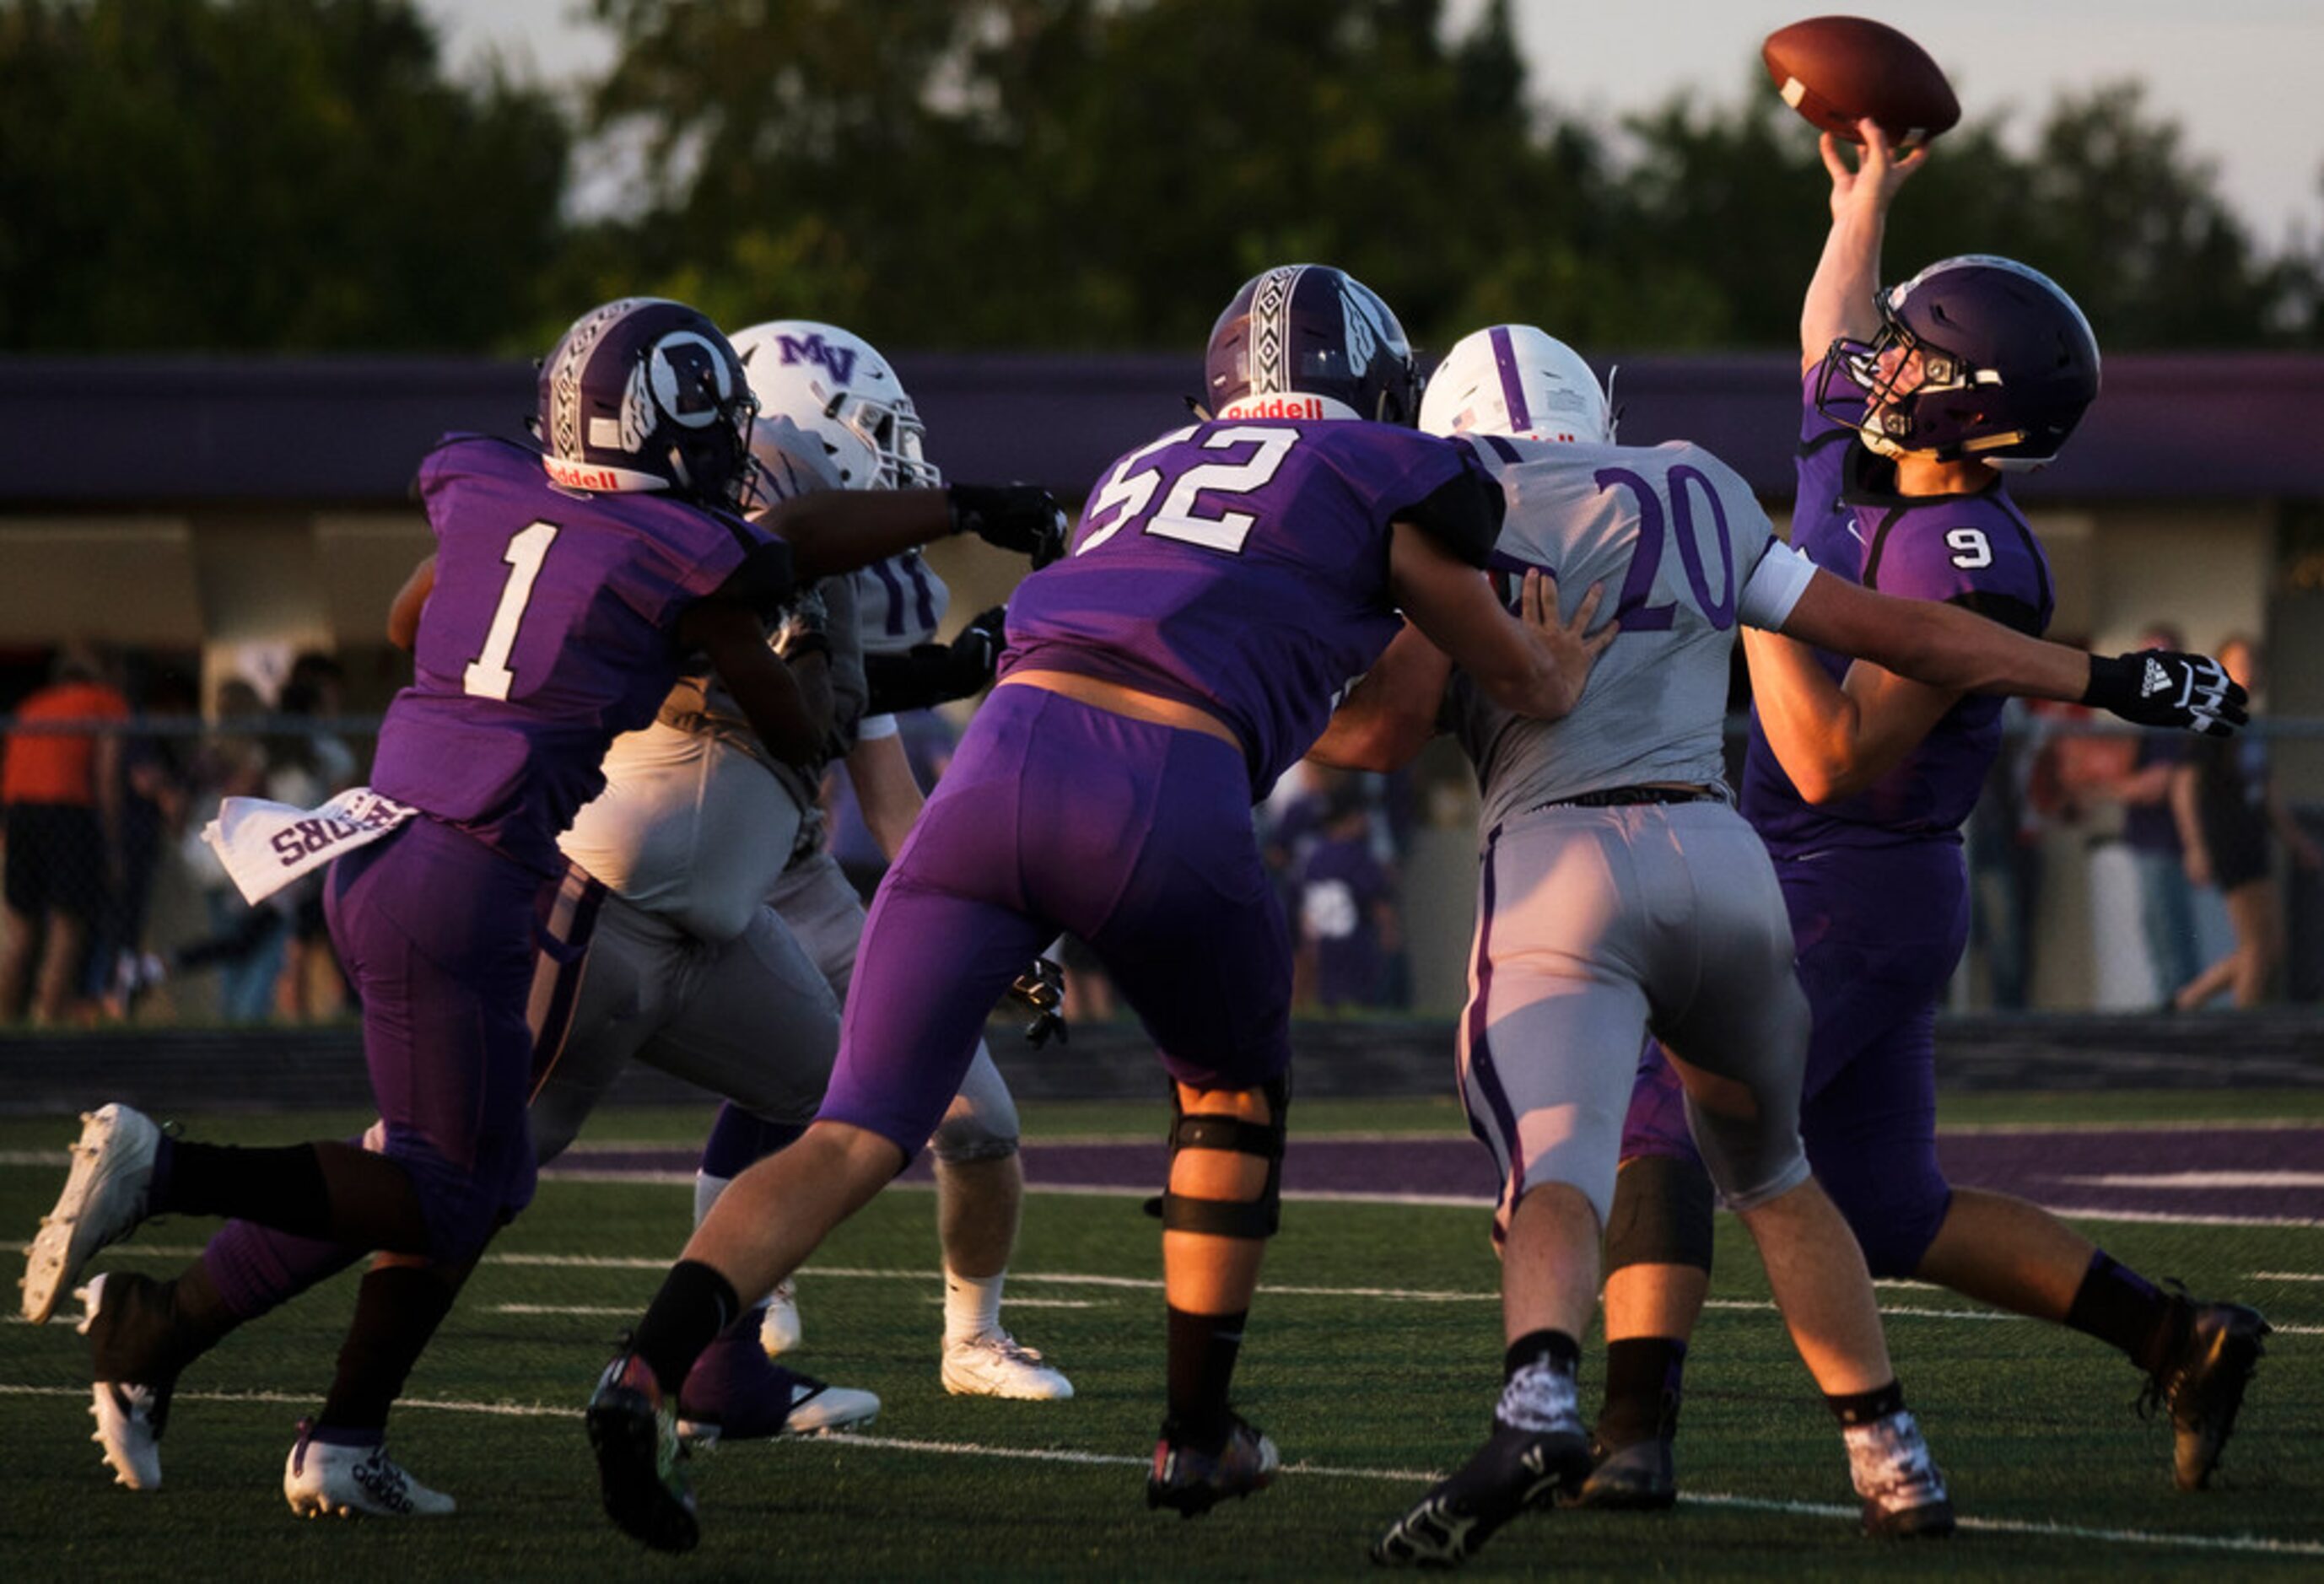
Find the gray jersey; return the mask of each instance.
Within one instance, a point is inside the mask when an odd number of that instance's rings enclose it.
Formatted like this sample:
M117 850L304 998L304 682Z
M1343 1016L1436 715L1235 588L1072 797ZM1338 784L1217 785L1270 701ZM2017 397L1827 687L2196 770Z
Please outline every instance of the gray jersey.
M1512 576L1531 566L1554 573L1568 616L1594 583L1607 587L1600 619L1618 615L1623 629L1600 657L1576 710L1557 723L1521 718L1492 704L1464 674L1456 673L1441 717L1479 769L1487 830L1526 810L1599 789L1650 783L1721 784L1721 741L1736 624L1779 628L1813 571L1775 537L1770 520L1738 475L1706 450L1683 441L1649 447L1493 438L1471 442L1503 486L1508 504L1493 565Z

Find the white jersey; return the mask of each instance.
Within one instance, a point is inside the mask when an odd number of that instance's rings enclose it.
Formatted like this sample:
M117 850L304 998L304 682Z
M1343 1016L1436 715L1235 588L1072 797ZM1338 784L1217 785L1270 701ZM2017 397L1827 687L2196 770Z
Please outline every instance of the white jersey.
M1576 709L1556 723L1521 717L1493 705L1465 674L1456 672L1440 717L1476 764L1483 792L1485 829L1543 805L1607 788L1651 783L1722 784L1722 735L1737 623L1779 629L1814 572L1775 537L1768 518L1740 477L1707 450L1683 441L1650 447L1478 437L1469 442L1503 486L1508 504L1493 565L1513 577L1534 566L1554 574L1569 616L1594 583L1606 585L1599 620L1619 616L1622 631L1600 657Z

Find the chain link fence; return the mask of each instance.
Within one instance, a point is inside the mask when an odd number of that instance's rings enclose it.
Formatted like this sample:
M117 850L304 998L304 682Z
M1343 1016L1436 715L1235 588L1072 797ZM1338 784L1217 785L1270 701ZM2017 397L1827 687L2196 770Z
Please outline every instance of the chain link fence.
M343 1018L353 1011L324 926L319 874L253 907L241 898L200 834L225 796L254 796L308 807L367 778L379 717L259 714L214 723L189 717L42 722L0 715L8 760L57 754L87 766L84 795L54 802L9 797L0 834L7 908L0 957L0 1024L300 1024ZM2176 987L2236 949L2237 929L2216 887L2190 881L2169 804L2126 802L2123 792L2158 755L2218 752L2193 739L2144 734L2107 723L2032 713L2014 717L2003 754L1963 837L1975 911L1970 947L1955 983L1953 1010L2116 1010L2161 1005ZM1372 847L1394 884L1379 924L1388 940L1377 971L1407 990L1383 993L1372 1006L1439 1015L1453 1007L1411 1004L1410 984L1458 985L1466 927L1441 923L1416 935L1402 920L1464 918L1474 870L1463 871L1475 803L1463 780L1418 790L1373 782L1356 802L1376 812ZM2264 1000L2313 1001L2324 996L2324 875L2305 861L2324 845L2324 801L2283 800L2292 828L2274 832L2264 905L2275 926ZM2324 718L2266 719L2232 745L2249 786L2267 786L2266 763L2313 754L2324 744ZM1300 929L1303 854L1283 833L1303 796L1338 809L1351 803L1345 787L1320 787L1260 810L1262 835L1283 876L1287 912ZM1414 959L1434 954L1443 972L1415 972ZM1439 907L1415 906L1422 889L1443 893ZM23 781L0 759L0 786ZM1744 723L1729 723L1738 762ZM1078 974L1095 974L1094 964L1069 957ZM1433 843L1413 827L1443 827Z

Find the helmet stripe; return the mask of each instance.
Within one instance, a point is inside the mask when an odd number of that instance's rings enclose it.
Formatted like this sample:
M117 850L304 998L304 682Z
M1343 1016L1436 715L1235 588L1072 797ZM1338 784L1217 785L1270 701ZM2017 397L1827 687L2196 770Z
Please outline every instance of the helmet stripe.
M1295 265L1271 270L1260 281L1252 299L1249 390L1253 392L1277 393L1291 391L1291 307L1306 265Z
M1489 337L1512 432L1525 432L1534 427L1508 326L1496 326L1489 331Z

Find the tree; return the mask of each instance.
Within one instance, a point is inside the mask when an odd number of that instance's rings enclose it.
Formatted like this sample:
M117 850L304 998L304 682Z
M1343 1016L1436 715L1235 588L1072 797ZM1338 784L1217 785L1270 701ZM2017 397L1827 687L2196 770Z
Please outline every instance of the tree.
M553 102L494 73L471 87L446 81L433 30L410 0L0 0L0 345L12 348L474 349L531 345L542 272L558 250L569 134Z

